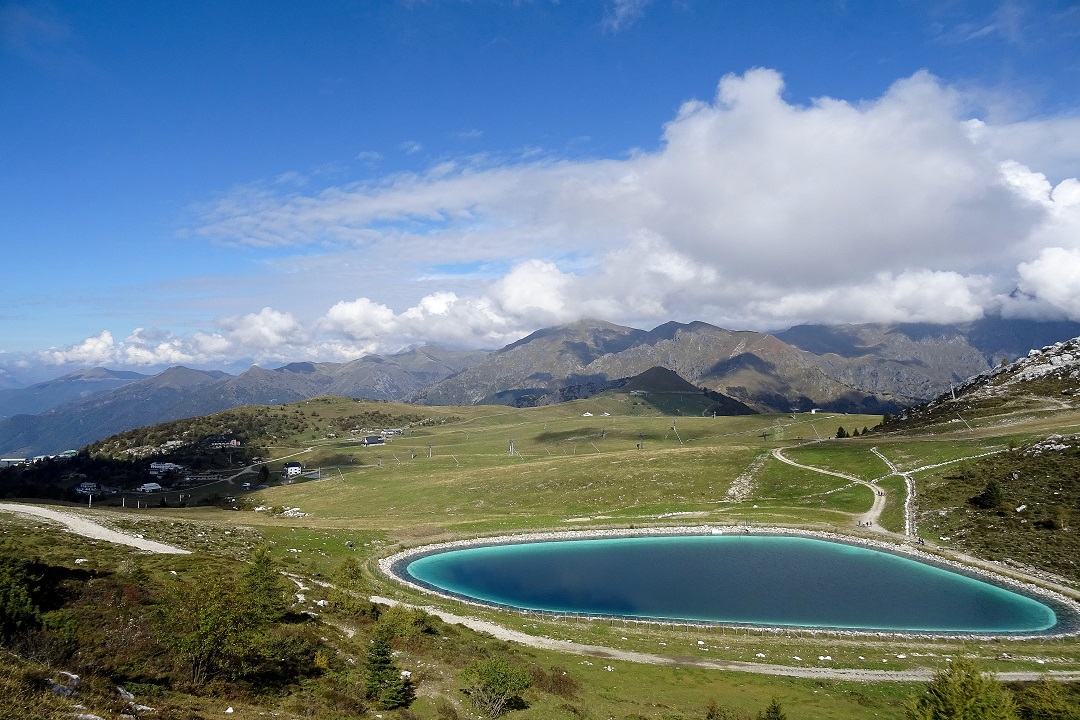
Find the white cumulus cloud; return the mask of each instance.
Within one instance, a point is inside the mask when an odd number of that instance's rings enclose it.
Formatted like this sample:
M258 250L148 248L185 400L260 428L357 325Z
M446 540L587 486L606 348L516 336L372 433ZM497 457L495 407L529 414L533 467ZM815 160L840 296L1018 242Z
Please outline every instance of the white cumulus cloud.
M344 356L423 342L493 347L545 325L591 316L640 325L672 319L699 319L730 327L773 329L804 322L958 322L992 314L1080 317L1080 117L1003 121L971 117L972 98L923 71L896 81L878 97L857 101L822 97L803 105L788 101L780 73L759 68L720 78L714 97L686 102L662 129L657 150L631 152L622 159L559 160L548 155L506 162L486 157L445 159L423 172L391 174L371 181L315 189L288 183L238 189L205 208L192 236L257 248L304 245L304 257L286 270L321 288L317 306L301 291L259 311L219 319L215 328L188 336L115 342L106 333L54 354L75 358L127 358ZM642 2L615 2L608 9L628 23L646 7ZM483 267L481 274L454 269Z
M1020 277L1019 290L1061 311L1070 318L1080 318L1080 248L1051 247L1042 249L1036 259L1019 264L1018 273Z
M197 362L205 357L200 353L190 351L190 340L166 334L147 331L136 327L130 335L120 342L115 341L111 332L106 330L67 349L54 349L39 354L40 359L58 365L99 366L103 365L142 366L158 366Z
M74 364L97 365L114 361L116 346L111 332L106 330L96 336L88 338L76 345L66 349L47 351L44 355L55 364Z
M301 344L306 340L306 333L298 321L290 313L278 311L269 307L264 307L260 312L247 314L242 316L226 318L219 323L228 333L229 340L254 350L264 350L278 348L284 345Z
M524 326L503 314L486 298L463 299L453 293L441 292L423 297L417 304L398 313L365 297L338 303L331 307L319 324L324 331L373 348L396 349L404 345L429 342L460 346L496 346L516 339L526 332Z
M552 263L533 259L517 265L493 285L492 291L500 306L508 315L542 325L565 321L573 316L566 306L565 292L571 278Z

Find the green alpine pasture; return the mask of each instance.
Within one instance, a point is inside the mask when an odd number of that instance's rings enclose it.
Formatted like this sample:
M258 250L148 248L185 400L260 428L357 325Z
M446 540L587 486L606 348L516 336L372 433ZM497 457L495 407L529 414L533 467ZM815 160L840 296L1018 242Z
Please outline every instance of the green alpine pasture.
M61 568L70 616L79 621L79 650L63 657L77 668L79 653L102 657L92 629L112 606L154 637L117 652L109 682L127 682L163 717L210 717L231 703L237 717L368 717L440 719L475 717L489 689L475 685L505 666L513 671L515 694L498 712L521 718L693 719L758 717L775 699L789 718L904 718L906 699L922 690L923 684L796 679L693 667L697 659L819 668L946 670L956 658L970 658L987 671L1080 671L1080 642L1056 639L979 641L676 625L546 617L470 606L416 593L379 574L376 560L400 549L434 542L535 531L701 525L792 526L902 542L909 521L930 550L1017 561L1054 583L1080 583L1072 564L1080 552L1075 533L1080 452L1026 460L1022 449L1047 436L1080 428L1080 414L1064 407L1053 413L1037 403L995 405L993 412L918 428L884 425L880 416L815 413L713 417L696 409L634 394L611 393L584 400L525 410L501 406L423 407L322 397L285 406L241 408L216 416L135 431L98 444L99 455L120 463L129 447L152 447L184 434L232 432L244 438L246 469L234 468L223 481L152 502L79 511L115 528L194 550L192 556L146 556L134 550L58 534L46 524L0 513L0 532L13 557L36 557L34 568ZM249 577L256 562L271 563L289 578L282 589L293 608L274 624L249 622L192 681L192 632L178 616L153 609L177 594L176 581L190 583L183 596L213 616L218 590L200 592L198 583ZM418 612L372 605L371 595L479 619L523 634L664 658L661 665L513 645ZM0 691L26 699L56 655L0 661ZM291 660L290 675L268 683L262 667L276 651ZM866 482L886 491L884 509L874 529L857 525L876 499ZM984 509L971 503L993 477L1001 483L998 505ZM37 615L44 644L54 633L44 606ZM1026 523L1008 503L1038 507ZM284 478L285 462L301 462L301 476ZM153 672L135 673L142 651ZM391 428L383 445L363 440ZM914 503L906 503L909 484L917 490Z

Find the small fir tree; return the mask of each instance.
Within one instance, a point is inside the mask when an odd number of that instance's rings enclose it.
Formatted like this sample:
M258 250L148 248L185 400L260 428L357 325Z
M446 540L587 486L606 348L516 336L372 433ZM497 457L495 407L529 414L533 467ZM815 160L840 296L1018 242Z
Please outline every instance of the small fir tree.
M906 720L1019 720L1011 692L992 678L983 676L973 662L965 658L958 658L949 668L939 673L927 685L923 694L909 699L906 708Z
M990 479L987 484L982 493L970 499L970 502L978 507L985 509L993 509L997 508L1003 503L1004 499L1003 493L999 484L995 479Z
M38 624L39 612L31 596L31 580L25 562L14 556L0 550L0 644L6 644L12 640L17 633Z
M393 659L390 637L386 629L377 625L368 651L365 687L365 696L380 709L386 710L408 706L414 697L410 681L403 675Z
M786 715L782 710L781 706L776 698L773 698L769 705L765 710L758 714L758 720L786 720Z
M243 576L243 589L246 591L251 608L261 621L275 622L283 618L287 611L286 589L283 578L277 570L267 547L262 547L255 552Z

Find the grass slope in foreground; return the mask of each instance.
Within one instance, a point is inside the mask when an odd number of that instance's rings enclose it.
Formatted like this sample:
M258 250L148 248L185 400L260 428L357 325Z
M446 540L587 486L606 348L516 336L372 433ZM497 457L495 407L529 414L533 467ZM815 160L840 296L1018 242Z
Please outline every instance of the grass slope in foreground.
M303 417L303 427L265 439L259 450L275 471L290 456L323 476L255 493L251 499L268 508L299 508L299 513L228 512L213 508L103 513L113 524L199 550L192 556L152 560L151 580L168 583L171 572L209 578L213 566L238 553L236 533L244 533L246 549L267 542L272 559L306 586L294 611L310 610L329 666L307 677L301 672L270 695L244 685L243 678L223 676L217 690L187 686L167 676L156 686L170 702L189 703L193 713L218 714L223 706L208 695L217 692L252 714L272 708L294 718L351 716L314 701L357 686L357 678L329 688L330 672L351 659L360 667L381 613L361 599L374 593L472 615L530 634L676 658L732 660L800 666L880 669L945 668L954 657L971 656L993 671L1080 668L1080 649L1075 641L975 642L837 636L825 633L736 633L724 628L657 627L605 622L543 620L413 596L372 572L371 561L397 548L435 540L532 529L692 523L779 523L860 533L855 520L872 505L874 494L851 480L779 463L770 453L779 446L801 464L876 481L898 494L906 486L882 456L924 488L927 478L956 474L967 458L997 451L1077 422L1072 408L1009 411L1007 426L995 416L965 418L969 424L927 425L916 431L861 433L880 418L821 414L700 418L663 416L639 397L611 394L565 404L521 410L501 407L423 408L325 398L265 411ZM894 683L850 684L643 665L511 646L430 620L408 620L393 641L400 667L415 673L417 697L407 712L421 718L465 717L471 708L462 692L465 664L485 655L502 654L521 666L552 675L557 667L574 681L569 696L543 689L559 686L532 670L534 682L510 717L704 718L710 700L753 714L778 697L789 717L903 717L902 699L915 688ZM384 446L364 447L341 420L365 412L370 405L394 418L416 413L422 418ZM74 568L75 557L89 557L103 572L122 573L136 561L122 550L84 545L74 551L56 543L56 562ZM971 487L944 484L945 503L965 504ZM904 509L890 496L890 529L903 530ZM831 439L839 425L860 430L860 438ZM56 535L36 526L24 532L37 543ZM378 711L365 699L368 717Z

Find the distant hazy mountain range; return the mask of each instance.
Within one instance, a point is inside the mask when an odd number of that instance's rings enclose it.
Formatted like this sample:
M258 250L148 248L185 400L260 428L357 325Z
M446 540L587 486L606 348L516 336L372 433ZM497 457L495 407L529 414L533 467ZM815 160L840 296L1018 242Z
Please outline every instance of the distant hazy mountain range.
M1080 323L988 319L960 325L890 325L800 326L775 334L727 330L704 323L668 323L648 331L592 320L543 329L497 351L450 351L427 347L387 356L372 355L347 363L294 363L273 370L256 367L238 375L176 367L154 376L94 369L23 389L0 391L0 456L12 457L59 452L139 426L211 413L246 404L280 404L326 394L432 404L493 403L531 405L587 397L657 366L671 370L695 386L722 393L758 411L786 411L816 407L839 411L893 412L929 399L1002 362L1027 354L1028 350L1080 335Z
M21 414L36 414L58 406L92 396L149 377L141 373L108 370L103 368L93 368L72 373L53 380L39 383L25 388L0 390L0 418Z
M8 389L20 388L20 384L14 376L7 370L3 368L0 368L0 391Z
M385 400L399 399L483 360L487 353L475 351L448 351L427 347L388 356L371 355L348 363L293 363L270 371L256 366L239 375L174 367L154 376L136 376L118 387L95 392L99 385L67 376L69 385L94 394L69 402L64 402L36 414L15 414L0 421L0 456L15 457L48 454L78 447L122 431L166 421L204 415L242 405L257 404L282 404L320 395L337 395ZM26 404L39 386L0 395L0 414L8 415L7 408ZM109 373L98 368L89 374Z

